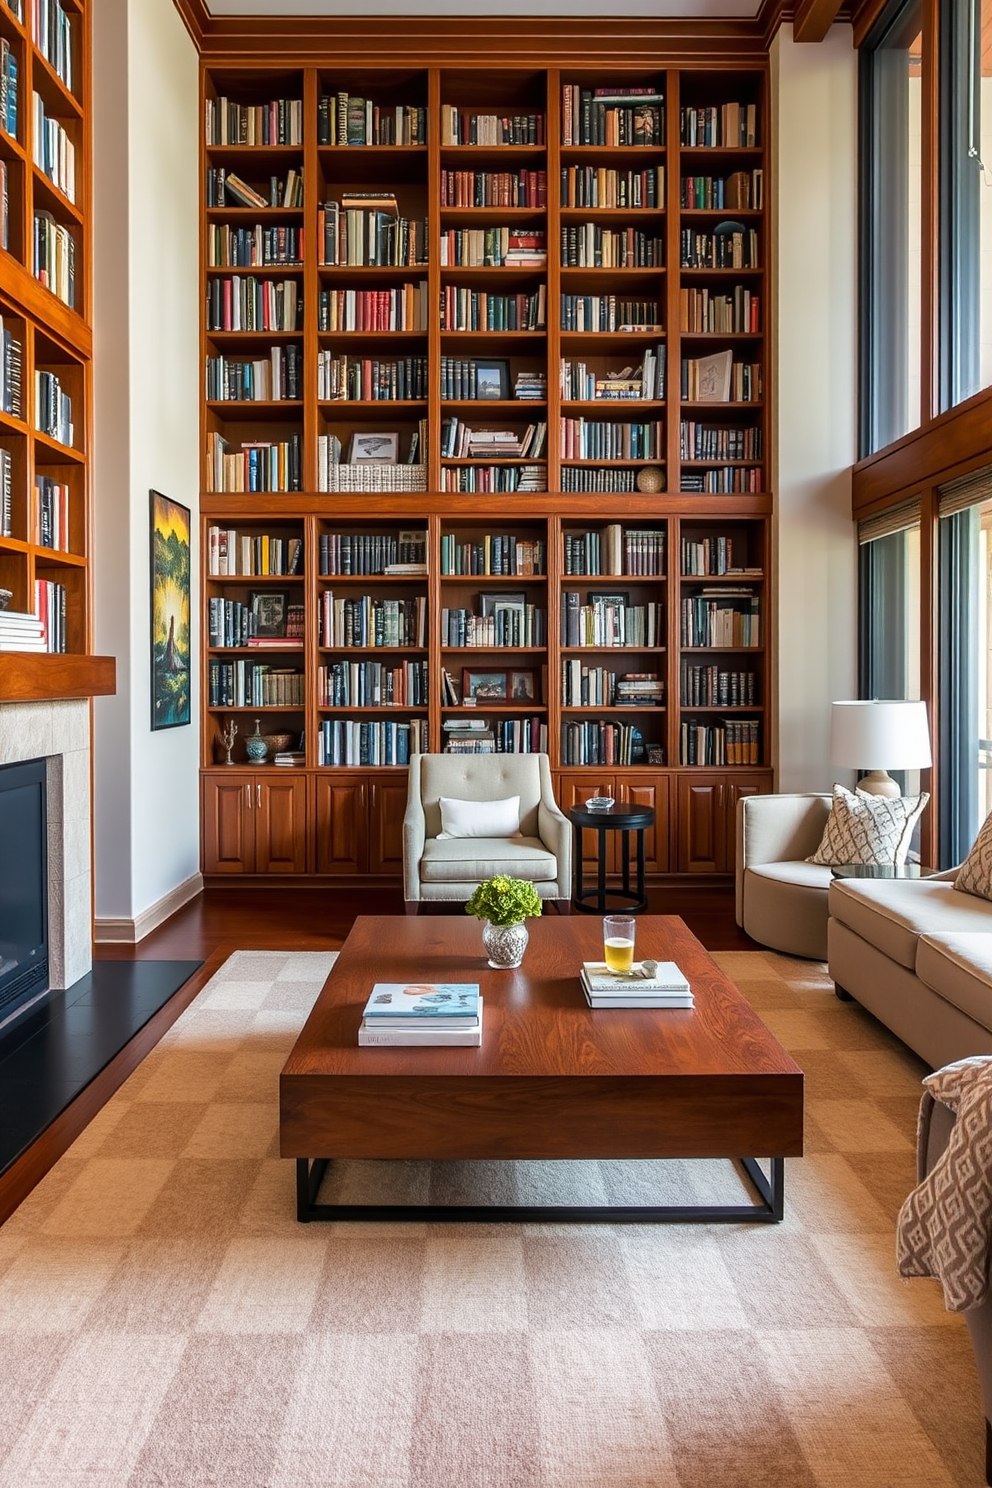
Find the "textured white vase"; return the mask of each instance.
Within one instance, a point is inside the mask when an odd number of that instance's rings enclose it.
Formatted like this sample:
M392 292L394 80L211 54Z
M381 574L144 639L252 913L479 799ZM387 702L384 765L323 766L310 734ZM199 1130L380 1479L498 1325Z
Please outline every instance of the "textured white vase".
M483 941L489 957L488 965L495 969L512 969L520 966L529 938L529 933L524 922L509 926L497 926L488 920L484 924L482 935Z

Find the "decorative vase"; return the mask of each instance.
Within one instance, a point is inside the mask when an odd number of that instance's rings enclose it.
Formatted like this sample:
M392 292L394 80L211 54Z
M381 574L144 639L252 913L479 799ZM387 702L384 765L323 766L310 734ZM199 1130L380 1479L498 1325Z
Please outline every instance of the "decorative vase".
M525 922L507 926L497 926L487 919L483 926L482 939L489 956L488 965L495 969L512 969L520 966L529 938L529 933Z
M268 744L266 738L260 733L260 719L255 719L255 733L246 739L246 751L248 759L254 763L261 763L266 759L268 752Z

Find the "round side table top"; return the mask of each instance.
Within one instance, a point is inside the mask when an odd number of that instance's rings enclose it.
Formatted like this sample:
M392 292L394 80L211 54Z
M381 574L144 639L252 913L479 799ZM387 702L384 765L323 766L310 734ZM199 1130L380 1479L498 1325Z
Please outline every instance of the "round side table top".
M608 810L593 810L583 806L572 806L567 813L568 818L575 826L601 830L624 830L645 829L654 825L655 819L654 808L637 806L626 803L616 803Z

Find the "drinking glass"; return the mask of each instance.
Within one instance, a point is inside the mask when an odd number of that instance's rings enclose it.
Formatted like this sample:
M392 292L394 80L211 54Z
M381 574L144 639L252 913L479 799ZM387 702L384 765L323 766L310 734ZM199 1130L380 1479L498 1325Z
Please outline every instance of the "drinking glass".
M609 970L614 973L626 973L632 969L635 943L635 920L632 916L608 915L603 920L604 946L604 959Z

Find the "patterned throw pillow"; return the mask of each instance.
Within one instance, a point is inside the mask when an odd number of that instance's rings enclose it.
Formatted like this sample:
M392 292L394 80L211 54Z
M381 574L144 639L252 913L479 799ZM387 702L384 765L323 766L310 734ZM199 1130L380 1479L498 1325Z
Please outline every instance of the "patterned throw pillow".
M919 797L890 799L858 790L852 792L835 783L831 811L818 850L805 861L821 865L891 865L904 863L916 823L929 799L929 793L922 793Z
M970 1056L946 1066L923 1079L923 1084L933 1098L957 1112L961 1101L973 1085L992 1076L992 1056Z
M962 864L954 881L954 889L992 901L992 813L989 814L980 830L973 846Z

